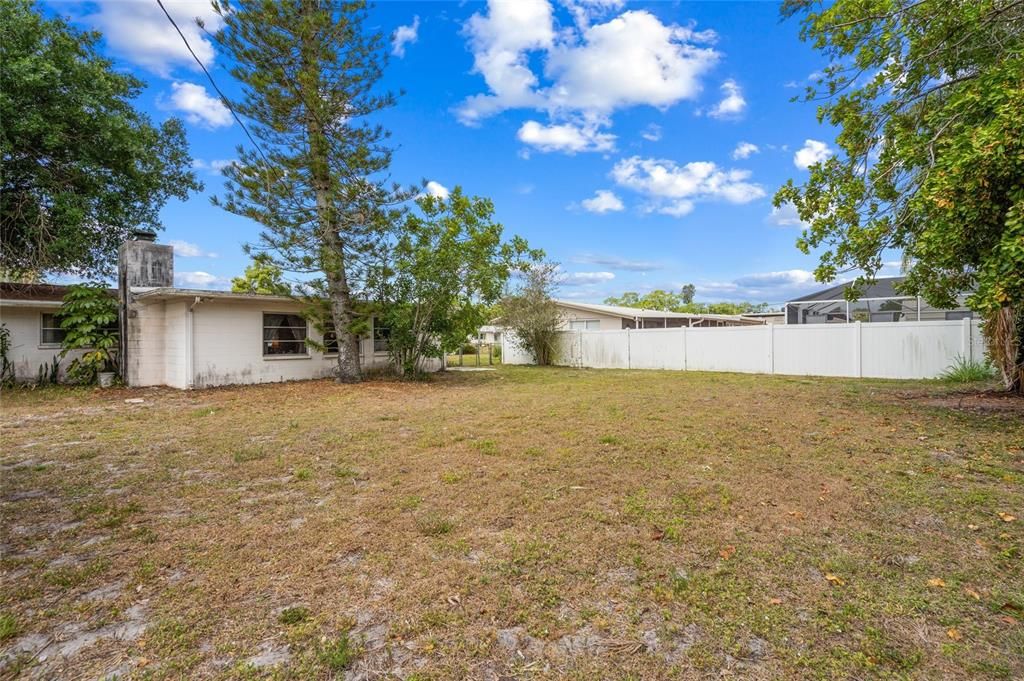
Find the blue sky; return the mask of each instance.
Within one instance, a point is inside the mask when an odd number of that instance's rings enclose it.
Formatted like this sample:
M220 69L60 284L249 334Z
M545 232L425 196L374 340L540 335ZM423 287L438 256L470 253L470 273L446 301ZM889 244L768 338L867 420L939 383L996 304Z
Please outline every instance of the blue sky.
M777 1L627 2L620 0L498 0L489 2L381 2L371 11L372 27L392 37L392 53L383 86L406 93L378 120L392 131L395 148L393 179L408 183L428 180L437 192L461 185L466 192L491 198L507 234L518 233L563 265L567 279L559 295L597 303L610 294L696 284L698 300L746 300L777 303L819 287L811 276L816 260L794 248L801 226L792 211L772 211L770 197L789 177L802 181L807 163L833 153L833 131L817 123L813 105L789 102L825 64L811 47L799 41L797 21L780 22ZM190 147L206 191L164 208L162 241L175 244L178 284L206 288L222 288L248 264L241 245L256 240L258 226L212 206L209 197L221 191L219 167L233 159L244 137L153 0L105 0L101 2L50 2L47 9L104 34L103 52L149 84L137 104L158 121L174 115L185 119ZM239 92L227 72L228 62L189 20L198 15L217 26L206 0L168 0L166 4L221 87L231 95Z

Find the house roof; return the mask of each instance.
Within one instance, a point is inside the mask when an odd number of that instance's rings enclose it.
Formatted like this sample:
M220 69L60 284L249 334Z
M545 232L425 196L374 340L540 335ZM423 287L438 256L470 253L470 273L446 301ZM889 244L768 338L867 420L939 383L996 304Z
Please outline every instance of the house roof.
M601 304L581 303L562 300L553 301L561 306L583 311L609 315L629 319L702 319L738 321L753 321L742 319L741 315L706 314L698 313L686 313Z
M906 277L889 277L877 279L873 285L865 286L862 290L860 298L881 298L902 297L906 295L896 291L896 285L904 281ZM794 299L788 302L805 302L842 300L847 289L851 286L853 282L846 282Z
M63 304L63 299L71 287L66 285L59 285L40 283L0 282L0 303L6 306L58 308ZM116 289L108 289L112 295L116 295Z
M133 289L135 301L144 304L178 298L186 299L199 297L205 299L270 302L286 302L291 303L298 302L295 298L288 296L246 293L240 293L218 290L191 289L171 287L158 287L144 290Z
M561 300L553 301L560 306L584 311L617 316L630 319L640 318L645 319L658 318L688 318L702 315L653 310L612 305L583 303Z

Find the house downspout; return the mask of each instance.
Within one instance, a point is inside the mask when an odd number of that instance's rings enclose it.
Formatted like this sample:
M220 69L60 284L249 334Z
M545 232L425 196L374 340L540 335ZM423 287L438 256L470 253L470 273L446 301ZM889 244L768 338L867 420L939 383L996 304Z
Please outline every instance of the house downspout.
M185 333L186 335L185 353L186 389L193 389L195 385L194 360L195 341L194 336L194 325L193 321L194 313L194 308L204 300L200 296L196 296L193 302L189 305L185 321L186 325Z

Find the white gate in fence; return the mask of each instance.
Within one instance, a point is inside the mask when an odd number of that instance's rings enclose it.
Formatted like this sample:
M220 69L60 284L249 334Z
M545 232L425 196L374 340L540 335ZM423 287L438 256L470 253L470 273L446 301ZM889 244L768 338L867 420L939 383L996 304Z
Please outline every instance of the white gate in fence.
M952 321L884 322L837 324L775 325L711 328L689 328L561 332L555 365L595 368L692 370L775 374L886 378L936 378L960 357L980 362L986 355L978 321L965 319ZM522 349L510 333L502 336L502 362L506 364L533 364L533 357Z

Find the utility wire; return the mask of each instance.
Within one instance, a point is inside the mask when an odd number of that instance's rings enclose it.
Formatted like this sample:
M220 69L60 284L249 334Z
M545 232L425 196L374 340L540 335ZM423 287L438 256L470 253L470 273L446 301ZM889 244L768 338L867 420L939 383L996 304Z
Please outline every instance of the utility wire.
M230 101L224 94L216 83L212 75L196 54L182 31L166 8L161 0L156 0L157 4L162 10L168 20L175 29L193 58L207 77L213 88L219 96L222 102L232 115L234 119L240 126L247 137L267 164L271 165L270 161L248 130L240 117L235 111Z

